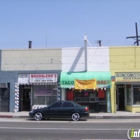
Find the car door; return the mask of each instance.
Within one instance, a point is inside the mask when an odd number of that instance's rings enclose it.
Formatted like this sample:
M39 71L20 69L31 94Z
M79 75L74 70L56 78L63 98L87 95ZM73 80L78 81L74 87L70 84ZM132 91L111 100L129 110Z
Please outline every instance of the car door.
M62 109L61 113L63 117L70 117L72 112L73 112L74 108L75 107L73 103L69 102L63 102L62 107L61 111Z
M61 116L60 113L61 115L62 102L57 102L53 104L49 107L48 113L49 111L49 117L56 118Z

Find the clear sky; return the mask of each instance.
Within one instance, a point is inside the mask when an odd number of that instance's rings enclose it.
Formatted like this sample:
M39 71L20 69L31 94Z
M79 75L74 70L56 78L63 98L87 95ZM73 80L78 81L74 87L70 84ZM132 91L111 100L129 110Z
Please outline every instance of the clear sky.
M94 46L98 46L97 40L101 40L103 46L132 46L135 40L131 39L126 39L126 37L136 35L135 27L135 23L137 22L139 34L140 36L140 0L0 0L0 49L19 48L28 48L28 41L31 40L32 42L32 48L69 47L84 47L84 34L86 34L90 43Z

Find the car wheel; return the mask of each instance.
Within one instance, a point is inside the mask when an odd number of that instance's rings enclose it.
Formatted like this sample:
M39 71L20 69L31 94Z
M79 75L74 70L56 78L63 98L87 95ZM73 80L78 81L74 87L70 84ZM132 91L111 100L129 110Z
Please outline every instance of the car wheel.
M71 117L72 120L75 121L79 121L80 119L80 114L78 113L73 113Z
M35 112L34 119L37 121L39 121L43 119L42 113L38 112L36 114Z

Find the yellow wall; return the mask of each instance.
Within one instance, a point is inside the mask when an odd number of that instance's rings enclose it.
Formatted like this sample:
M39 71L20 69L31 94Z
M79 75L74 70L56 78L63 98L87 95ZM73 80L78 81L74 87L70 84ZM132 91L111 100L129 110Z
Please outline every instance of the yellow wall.
M127 106L126 105L125 110L128 111L132 112L132 106Z
M109 48L110 66L111 76L115 76L115 72L140 72L140 47L134 46L122 46L124 47L118 46L120 47L111 47ZM116 112L116 92L115 94L116 90L115 87L114 82L112 82L111 93L111 101L112 113ZM132 108L132 110L128 107L127 108L127 109L132 111L133 113L135 111L139 108Z
M134 107L133 105L132 110L132 112L135 113L139 113L140 111L140 106L136 106Z
M127 106L125 107L126 111L129 111L135 113L139 113L140 111L140 106Z

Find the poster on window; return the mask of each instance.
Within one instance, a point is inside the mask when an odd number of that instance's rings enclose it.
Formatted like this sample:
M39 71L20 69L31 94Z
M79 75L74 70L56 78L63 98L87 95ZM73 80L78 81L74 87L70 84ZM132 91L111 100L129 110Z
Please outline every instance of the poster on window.
M57 82L57 74L30 74L30 83L48 83Z
M34 96L48 96L52 95L52 91L50 90L37 90L34 92Z

